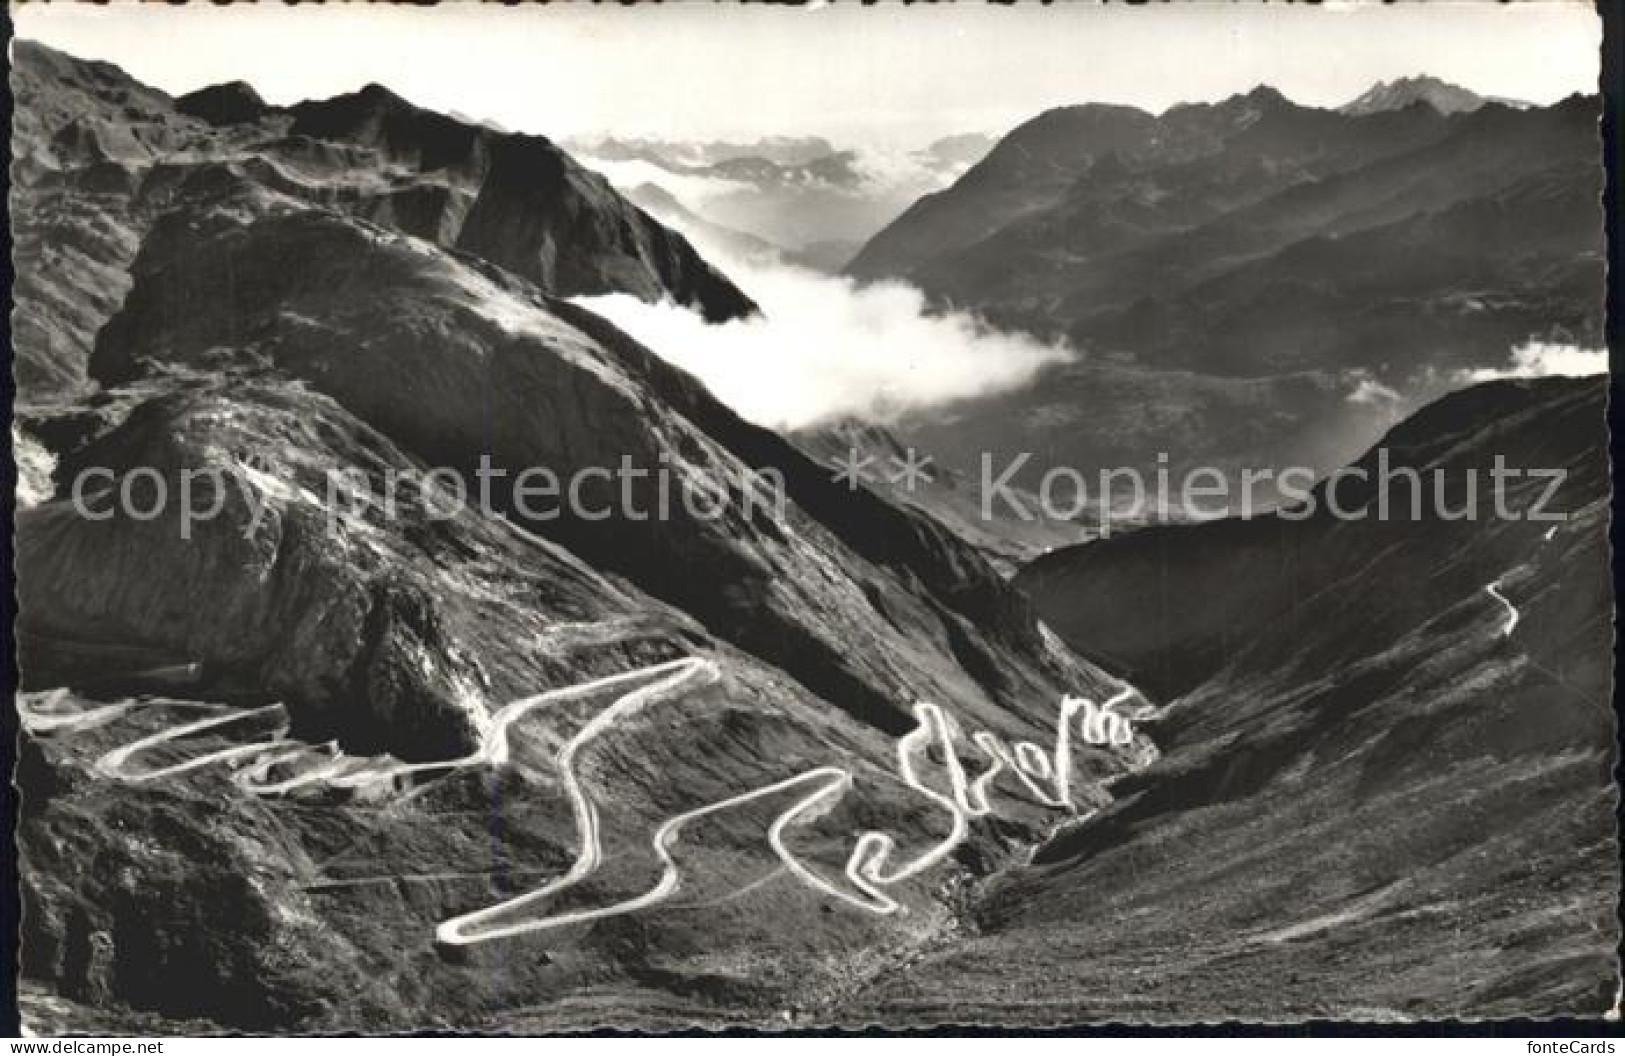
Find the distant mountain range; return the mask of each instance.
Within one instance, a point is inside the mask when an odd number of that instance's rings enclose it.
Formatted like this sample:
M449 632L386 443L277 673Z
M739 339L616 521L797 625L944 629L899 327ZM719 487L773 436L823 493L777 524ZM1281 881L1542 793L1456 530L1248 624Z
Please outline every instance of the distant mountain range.
M1430 76L1420 75L1379 82L1355 99L1339 108L1339 112L1357 116L1404 109L1419 102L1426 104L1441 114L1466 113L1479 109L1489 100L1463 88ZM1495 99L1498 104L1521 108L1528 105L1510 100Z
M568 145L588 164L605 173L625 191L641 185L656 186L704 221L779 245L797 259L823 270L837 270L863 243L923 194L942 188L986 153L994 141L983 134L962 134L940 140L919 151L890 153L867 149L840 149L821 137L772 137L749 143L675 141L610 137L574 139Z
M1095 406L1120 378L1147 371L1165 388L1182 372L1190 382L1170 397L1207 458L1280 460L1302 446L1293 436L1309 428L1369 440L1384 421L1358 402L1254 400L1261 388L1352 394L1366 378L1406 399L1387 410L1411 407L1457 371L1501 364L1513 346L1535 337L1600 348L1603 269L1596 99L1576 96L1551 106L1518 109L1422 79L1377 86L1344 112L1299 106L1267 86L1214 104L1181 105L1157 117L1130 107L1091 104L1048 111L1015 129L952 186L920 200L864 247L846 270L859 280L904 279L942 305L974 310L994 325L1067 339L1085 360L1031 390L1033 400ZM1002 422L1040 422L1027 444L1087 466L1124 448L1145 457L1168 433L1151 421L1143 435L1066 419L1050 431L1017 401L1003 400L982 416L974 406L957 410L954 429L991 437Z
M856 249L856 244L838 241L809 243L793 250L775 244L763 238L730 228L699 215L679 201L672 193L655 183L644 183L620 189L625 196L664 224L688 238L711 259L723 261L734 267L789 265L826 273L837 272Z
M696 170L737 161L767 162L788 169L811 165L840 153L826 138L812 136L802 137L780 136L764 137L748 143L723 141L677 141L653 138L629 138L608 135L600 137L577 137L567 142L572 149L605 161L623 161L644 160L675 171Z

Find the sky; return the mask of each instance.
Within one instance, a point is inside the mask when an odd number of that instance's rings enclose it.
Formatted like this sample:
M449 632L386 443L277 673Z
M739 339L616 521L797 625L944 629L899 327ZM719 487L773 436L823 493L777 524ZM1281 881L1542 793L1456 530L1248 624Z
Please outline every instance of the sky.
M459 1L428 8L387 5L166 5L116 1L110 5L13 3L16 33L85 57L106 59L173 95L226 80L245 79L275 104L328 96L378 81L417 103L556 138L607 134L687 139L753 139L761 135L822 135L844 144L916 148L940 136L969 131L999 133L1050 107L1085 102L1127 103L1158 112L1177 102L1219 99L1266 82L1307 105L1340 105L1378 80L1427 72L1479 92L1543 103L1596 87L1600 25L1588 3L1536 0L1504 5L1472 0L1380 5L1360 0L1315 7L1263 2L990 7L978 4L864 8L841 2L799 9L681 1L658 6L582 5L492 7Z

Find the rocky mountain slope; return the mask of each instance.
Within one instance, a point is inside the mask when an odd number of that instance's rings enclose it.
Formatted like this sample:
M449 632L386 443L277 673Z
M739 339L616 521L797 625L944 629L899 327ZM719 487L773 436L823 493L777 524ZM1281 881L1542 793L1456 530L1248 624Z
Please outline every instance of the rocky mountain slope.
M105 64L82 62L28 40L13 43L12 88L16 104L12 212L18 259L16 375L28 398L84 383L84 366L97 326L116 307L128 286L128 267L149 227L177 203L246 183L294 200L343 210L500 265L560 296L621 291L648 298L670 297L720 320L754 311L751 300L700 258L683 238L658 224L544 138L502 134L419 109L380 87L282 110L268 108L243 86L219 85L174 101Z
M18 519L24 969L40 1020L80 1007L102 1027L375 1030L770 1018L837 1007L876 973L958 927L959 890L1072 814L1103 802L1098 783L1153 754L1142 737L1057 746L1061 696L1108 697L1118 686L1041 629L1026 601L974 550L923 512L841 484L790 442L738 419L699 384L564 296L606 289L691 301L715 316L750 310L750 301L686 245L542 138L502 135L417 109L377 88L265 114L231 85L172 101L103 66L17 44L18 422L31 482Z
M1156 528L1049 554L1021 575L1041 613L1066 637L1173 699L1152 727L1164 755L1148 769L1113 784L1112 806L1064 832L980 894L981 935L929 959L873 996L874 1007L957 1020L1000 1014L1041 1022L1069 1018L1080 1001L1097 1016L1220 1020L1237 1017L1477 1018L1601 1014L1613 1005L1619 984L1613 714L1610 698L1612 615L1607 543L1609 481L1602 381L1555 379L1487 384L1444 397L1389 433L1358 468L1420 471L1428 499L1415 518L1405 477L1388 491L1390 520L1379 520L1381 493L1348 476L1337 500L1364 520L1329 516L1322 489L1315 515ZM1498 458L1516 474L1497 501L1488 480ZM1559 486L1531 475L1530 470L1563 470Z
M910 692L1011 703L1042 687L1011 672L980 691L956 669L955 654L998 668L997 653L1007 648L1042 661L1044 652L1018 598L946 531L864 494L844 495L823 470L777 437L737 420L694 381L583 310L549 299L508 273L472 269L422 243L338 215L302 209L243 224L227 209L173 213L154 229L133 266L136 286L98 338L91 374L106 386L128 384L159 373L275 370L328 395L431 465L477 471L482 454L508 474L544 466L566 481L594 467L614 467L627 483L588 479L577 516L542 511L529 523L497 481L492 501L511 516L694 614L717 634L749 643L847 708L896 733L907 732ZM856 627L882 640L907 627L937 639L950 664L910 646L877 658L844 648ZM718 518L669 497L661 514L661 487L701 489L727 507ZM777 510L768 471L782 476L789 509ZM831 578L824 552L834 550L854 572ZM335 342L335 335L364 335L365 342ZM678 478L662 486L660 469Z
M1595 381L1499 382L1451 395L1390 433L1396 463L1420 469L1565 468L1560 489L1520 480L1511 503L1567 512L1566 521L1260 519L1147 529L1041 557L1011 585L981 549L1011 561L1050 544L1051 523L966 541L969 502L951 475L915 501L837 482L816 458L837 444L884 451L899 441L856 424L792 441L741 420L694 379L568 297L607 290L684 301L719 319L753 310L749 298L676 236L549 142L427 112L377 88L281 109L232 84L170 100L108 66L15 45L17 284L18 823L25 1016L40 1031L505 1031L868 1022L880 1017L1018 1022L1364 1015L1596 1014L1615 993L1617 854L1611 819L1602 389ZM1359 152L1387 151L1400 171L1440 128L1416 107L1372 116L1352 138L1264 93L1150 121L1131 112L1059 113L1125 149L1170 127L1192 159L1229 157L1144 222L1165 227L1180 207L1235 218L1309 172L1321 188ZM1142 386L1180 376L1093 360L1067 367L1119 378L1125 410L1090 427L1201 430L1196 412L1160 421ZM1341 395L1312 370L1205 375L1197 390L1272 414L1278 384ZM1328 198L1289 192L1253 219L1259 246L1323 221ZM1063 193L1068 166L1114 166L1060 137L1053 163L1001 149L989 157ZM1395 173L1378 212L1414 195L1451 213L1454 190ZM989 209L1021 207L990 184ZM1469 159L1500 150L1492 129Z
M1403 107L1373 104L1349 113L1299 106L1267 87L1214 104L1181 105L1157 117L1130 107L1090 105L1051 110L1016 129L954 185L923 199L868 244L847 269L860 279L904 278L945 304L977 310L996 325L1067 338L1091 364L1034 387L1034 398L1080 403L1102 383L1101 369L1152 375L1177 386L1175 405L1194 409L1194 431L1209 436L1242 421L1253 435L1203 447L1205 458L1292 465L1296 432L1319 425L1358 440L1313 468L1330 470L1389 424L1356 403L1275 401L1249 414L1241 381L1270 387L1286 376L1313 377L1318 388L1353 395L1367 378L1404 398L1390 410L1402 412L1439 392L1454 372L1501 365L1514 346L1535 338L1599 348L1603 270L1596 98L1574 97L1549 107L1433 105L1418 85L1400 86L1419 97ZM1042 431L1037 447L1054 447L1062 464L1100 465L1113 439L1138 448L1138 463L1156 451L1157 436L1066 422ZM964 407L958 417L983 433L1028 417L1000 407ZM1226 393L1210 411L1199 407L1218 391ZM1174 461L1191 461L1194 451L1175 448Z
M1010 573L1051 549L1076 543L1088 536L1089 525L1099 520L1082 516L1074 520L1043 516L1043 504L1033 494L1015 491L1025 510L1035 511L1031 520L1023 519L998 502L984 504L979 482L937 461L934 455L915 453L931 460L916 480L897 483L875 480L872 485L900 504L917 507L983 553L1001 571ZM909 448L886 427L849 417L820 427L796 431L791 438L823 465L836 466L854 459L871 458L876 466L904 465L909 456Z

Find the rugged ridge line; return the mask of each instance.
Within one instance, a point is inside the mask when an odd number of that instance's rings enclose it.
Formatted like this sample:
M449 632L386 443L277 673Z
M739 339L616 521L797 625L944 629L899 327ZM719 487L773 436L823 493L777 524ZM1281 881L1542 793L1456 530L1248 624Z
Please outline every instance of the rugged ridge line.
M132 257L149 227L168 210L209 199L223 185L249 185L271 196L345 209L378 223L483 257L564 296L616 292L692 305L714 321L756 312L755 304L688 244L544 137L502 133L418 108L380 86L288 108L268 107L245 85L218 85L172 100L105 63L86 63L33 41L16 41L11 81L19 117L14 130L12 207L18 262L16 374L31 396L85 387L84 362L96 331L122 297ZM240 207L265 208L240 193Z

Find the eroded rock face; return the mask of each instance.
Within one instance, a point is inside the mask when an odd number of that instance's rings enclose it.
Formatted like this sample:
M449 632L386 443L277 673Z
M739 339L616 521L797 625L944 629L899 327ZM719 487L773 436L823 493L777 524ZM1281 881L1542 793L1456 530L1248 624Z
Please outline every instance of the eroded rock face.
M192 122L171 112L165 94L138 84L108 64L83 62L25 40L14 43L11 87L16 106L12 131L13 177L10 205L17 275L14 318L15 374L24 397L84 386L84 366L96 328L115 309L128 285L125 268L138 247L140 232L128 215L129 173L156 156L179 149Z
M13 141L15 158L27 169L61 169L100 160L144 161L180 148L197 125L173 112L171 99L163 92L139 83L112 64L76 58L29 40L13 41L11 83L16 102Z

